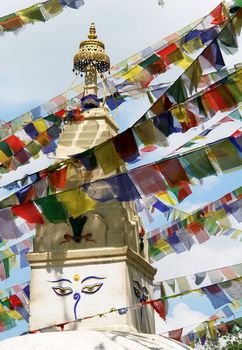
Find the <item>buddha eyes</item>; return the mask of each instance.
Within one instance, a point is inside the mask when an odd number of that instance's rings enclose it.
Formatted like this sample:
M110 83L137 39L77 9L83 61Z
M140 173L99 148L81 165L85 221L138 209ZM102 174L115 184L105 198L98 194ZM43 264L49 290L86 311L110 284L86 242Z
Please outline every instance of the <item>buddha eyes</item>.
M64 296L69 295L73 293L73 290L69 287L63 287L57 286L59 287L52 287L52 288L56 294L60 296Z
M97 284L86 286L83 287L81 291L82 293L89 294L93 294L100 290L100 289L103 285L103 283L97 283ZM52 287L53 290L57 295L62 296L66 296L72 294L73 292L72 288L68 287L55 286L57 287Z
M83 292L81 293L89 294L93 294L97 292L102 287L103 283L97 284L99 283L92 285L88 286L84 286L81 291Z

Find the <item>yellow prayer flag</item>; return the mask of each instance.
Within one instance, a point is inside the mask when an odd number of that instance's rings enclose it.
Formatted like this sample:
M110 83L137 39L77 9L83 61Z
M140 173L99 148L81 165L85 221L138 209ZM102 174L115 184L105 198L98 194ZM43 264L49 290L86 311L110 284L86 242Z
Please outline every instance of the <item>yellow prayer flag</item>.
M230 238L235 240L240 236L241 232L241 230L235 230L231 236Z
M9 160L9 158L4 152L0 150L0 163L4 163Z
M46 131L48 127L46 121L42 119L38 119L40 120L37 120L33 122L34 126L39 133L42 133Z
M124 79L127 80L135 81L135 77L143 71L143 68L140 66L136 66L130 70L125 74L123 76Z
M191 53L198 49L202 48L203 46L204 48L204 45L200 37L196 37L191 40L183 44L182 46L185 50L186 52Z
M160 192L155 195L155 196L162 200L163 200L172 205L176 205L177 203L177 201L172 197L171 197L169 193L165 192Z
M160 239L162 240L157 241L155 245L157 247L165 253L173 252L174 251L172 247L170 245L165 239Z
M208 328L210 336L213 340L214 337L215 339L217 334L215 326L215 321L211 320L212 321L208 321Z
M99 146L94 147L94 153L98 162L100 165L105 175L106 175L118 169L120 166L124 164L124 162L119 156L112 142L111 141L107 141L105 142Z
M22 320L23 318L21 314L15 310L10 310L8 313L8 315L12 318L16 320Z
M32 6L16 12L16 15L19 16L24 24L33 23L40 21L45 21L45 19L40 9L40 5L38 4L36 4Z
M173 116L179 120L180 122L189 123L189 120L186 109L185 110L184 106L180 105L176 105L175 107L171 108L171 110L170 110Z
M3 305L0 303L0 313L5 312Z
M60 193L59 192L56 196L58 200L60 200L67 210L70 216L74 217L75 218L86 212L90 211L94 209L96 205L96 202L92 199L85 193L79 189L74 189L72 190Z
M1 252L1 254L5 257L3 258L8 258L12 256L13 256L14 253L13 252L11 248L6 248L6 249Z
M236 300L232 300L232 305L233 309L237 310L241 308L241 306L240 302Z
M55 16L62 12L63 8L60 4L59 0L48 0L47 2L42 4L42 9L44 13L47 18L47 19Z
M183 52L182 54L183 58L175 62L172 62L176 65L180 67L185 70L192 64L193 60L192 58L191 58Z
M9 257L9 266L10 270L18 267L18 264L16 255L13 255Z

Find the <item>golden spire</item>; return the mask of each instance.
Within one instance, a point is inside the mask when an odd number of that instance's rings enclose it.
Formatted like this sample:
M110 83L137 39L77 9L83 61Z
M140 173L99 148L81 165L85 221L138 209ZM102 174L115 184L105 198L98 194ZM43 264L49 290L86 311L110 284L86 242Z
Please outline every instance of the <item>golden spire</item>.
M108 71L110 67L110 60L108 56L105 51L105 47L102 41L98 40L97 38L95 24L91 22L88 38L87 40L81 41L78 53L74 57L74 67L73 71L77 74L81 72L86 72L87 67L90 66L95 67L98 72L101 73Z
M97 39L95 24L93 23L91 23L91 26L90 26L88 38L91 40L93 40Z

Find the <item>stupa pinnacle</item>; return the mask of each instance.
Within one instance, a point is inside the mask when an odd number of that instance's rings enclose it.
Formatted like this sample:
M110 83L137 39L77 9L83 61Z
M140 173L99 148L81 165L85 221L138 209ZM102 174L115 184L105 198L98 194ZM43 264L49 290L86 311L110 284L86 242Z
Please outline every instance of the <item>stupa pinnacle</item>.
M73 70L76 74L83 73L85 74L85 80L84 95L87 95L91 93L97 93L96 87L97 83L97 73L103 73L108 71L110 67L110 60L108 55L106 54L105 49L103 42L97 39L95 24L92 22L89 32L88 39L80 42L79 51L74 57L74 66Z
M104 174L100 166L95 170L84 169L79 172L70 164L66 188L74 190L67 199L73 208L66 222L50 222L45 225L38 225L34 242L34 251L27 256L31 267L29 331L44 329L45 333L33 334L7 340L1 344L3 350L14 349L38 350L43 348L47 350L83 349L88 350L100 349L115 350L131 349L140 350L151 349L170 350L189 349L187 347L155 334L154 314L152 306L142 306L140 303L153 298L153 281L156 270L150 263L147 242L142 234L142 225L132 201L118 201L111 198L104 202L98 200L99 193L106 193L108 197L111 190L105 180ZM85 151L89 152L91 148L98 145L106 156L110 156L105 147L111 137L117 135L118 127L105 106L101 105L97 95L97 74L105 72L109 69L110 61L105 51L104 44L98 40L94 24L91 24L88 39L81 42L79 51L74 58L74 72L85 74L84 92L80 107L81 118L73 118L65 126L58 143L57 157L64 157ZM91 206L81 211L81 198L87 195L96 200L95 206ZM91 186L85 190L85 184L94 179L100 179L98 189ZM123 163L116 163L111 173L115 175L120 173L124 167ZM128 310L125 306L139 304L138 308ZM105 317L90 317L90 315L105 315Z

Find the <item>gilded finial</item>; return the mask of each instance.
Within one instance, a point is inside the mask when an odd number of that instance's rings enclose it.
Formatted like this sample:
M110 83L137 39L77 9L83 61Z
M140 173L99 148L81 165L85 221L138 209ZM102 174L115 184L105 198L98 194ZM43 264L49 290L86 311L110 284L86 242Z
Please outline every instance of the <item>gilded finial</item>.
M86 72L87 67L90 66L95 67L99 73L103 73L108 71L110 67L110 60L108 56L105 51L105 46L103 42L97 39L95 24L91 23L89 31L88 39L80 42L79 50L74 57L74 67L73 71L77 74L82 72Z
M93 23L92 22L90 26L88 38L91 40L93 40L97 39L95 24Z

